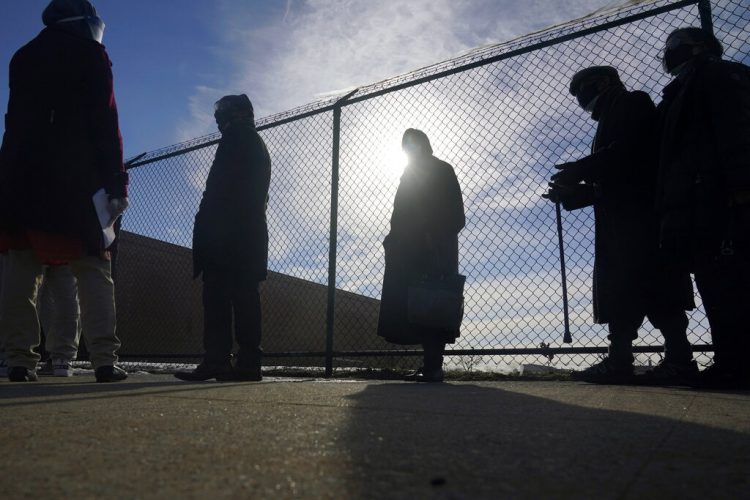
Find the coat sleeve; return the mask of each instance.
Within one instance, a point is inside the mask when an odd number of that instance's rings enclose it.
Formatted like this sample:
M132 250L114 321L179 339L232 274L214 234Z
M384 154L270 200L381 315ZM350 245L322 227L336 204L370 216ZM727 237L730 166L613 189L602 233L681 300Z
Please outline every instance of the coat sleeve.
M90 98L89 125L96 153L97 166L106 191L113 198L119 198L127 196L128 179L123 164L123 151L122 140L119 128L117 107L113 87L113 77L111 69L111 63L104 48L98 45L93 53L89 76L88 89Z
M437 178L437 185L433 197L434 202L429 208L429 213L425 214L426 224L429 228L429 232L434 234L443 232L453 234L458 233L465 225L465 214L462 193L453 167L445 162L438 165L439 171Z
M617 121L614 125L616 132L614 139L587 157L579 160L584 169L586 180L592 182L600 181L630 184L636 179L643 179L644 174L648 174L639 170L655 162L655 126L657 117L654 103L646 92L626 92L616 104L612 114L608 119Z
M750 68L741 64L722 62L713 64L706 73L707 78L703 83L702 93L708 98L708 113L711 124L706 133L713 134L713 141L716 146L717 164L722 171L729 197L750 194Z

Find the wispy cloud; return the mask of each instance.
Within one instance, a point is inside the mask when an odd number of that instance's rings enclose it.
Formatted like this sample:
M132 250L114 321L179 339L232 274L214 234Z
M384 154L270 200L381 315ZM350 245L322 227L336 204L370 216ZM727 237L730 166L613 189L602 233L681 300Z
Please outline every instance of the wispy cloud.
M254 10L234 2L225 2L220 10L222 27L219 54L224 57L227 70L226 81L212 89L200 82L189 103L192 118L179 126L176 138L181 141L212 131L211 105L221 94L247 91L256 105L256 116L265 116L308 103L328 92L365 85L444 60L475 47L499 42L579 17L611 4L613 0L565 0L561 1L471 0L385 0L374 2L363 0L288 0L277 18L259 27Z

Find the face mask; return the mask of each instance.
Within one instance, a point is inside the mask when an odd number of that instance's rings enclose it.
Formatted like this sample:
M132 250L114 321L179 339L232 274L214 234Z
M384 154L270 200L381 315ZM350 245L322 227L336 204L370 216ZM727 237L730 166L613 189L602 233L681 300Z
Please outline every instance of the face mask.
M695 45L688 43L676 36L668 40L662 58L662 67L664 71L674 76L680 73L680 70L685 67L685 64L695 57Z
M576 96L579 104L584 110L588 111L592 109L597 99L601 92L598 88L598 85L595 83L591 83L581 87Z
M593 111L600 96L601 95L596 95L584 108L583 106L584 111L585 111L591 114Z
M56 24L67 23L77 23L77 25L80 29L80 35L95 41L101 44L102 42L105 25L101 18L97 16L76 16L59 20Z

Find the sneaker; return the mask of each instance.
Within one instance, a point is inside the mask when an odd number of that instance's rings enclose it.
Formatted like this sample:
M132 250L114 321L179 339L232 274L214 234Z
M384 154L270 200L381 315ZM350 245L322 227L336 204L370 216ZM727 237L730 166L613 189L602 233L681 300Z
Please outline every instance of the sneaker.
M424 369L424 367L419 367L418 369L405 375L403 379L405 381L417 381L418 378L421 377Z
M696 361L691 360L685 363L675 363L664 360L654 368L640 375L635 376L635 383L639 385L660 386L693 386L696 382L699 373Z
M192 371L184 371L175 373L174 376L180 380L189 381L204 381L215 378L218 381L227 381L233 379L232 367L231 363L227 361L226 363L220 364L210 364L204 362L200 364Z
M69 377L73 376L73 368L71 362L67 360L58 358L52 360L53 376L58 377Z
M32 382L38 380L36 370L28 369L24 367L15 366L8 369L8 379L12 382Z
M116 366L111 365L99 366L101 367L96 368L95 373L96 381L101 383L121 381L127 379L128 375L124 370Z
M623 365L615 364L609 357L605 357L602 361L584 370L571 373L571 380L600 384L611 384L616 385L632 383L634 378L633 365L631 364Z
M692 387L700 389L731 390L746 390L750 389L750 377L744 376L740 373L726 368L720 365L715 364L700 372L695 382Z

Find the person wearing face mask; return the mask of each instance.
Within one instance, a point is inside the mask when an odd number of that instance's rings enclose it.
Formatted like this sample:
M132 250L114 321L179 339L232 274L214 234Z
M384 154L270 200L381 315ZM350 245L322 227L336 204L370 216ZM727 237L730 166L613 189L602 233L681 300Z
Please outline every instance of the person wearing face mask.
M211 379L261 381L261 307L258 284L267 278L268 240L266 213L271 172L271 160L265 144L255 129L253 106L246 94L225 96L215 103L215 117L221 136L195 221L193 237L194 278L203 275L204 335L203 339L205 354L202 362L192 371L179 372L174 376L185 381L202 381ZM234 337L240 349L232 365L232 325L234 319Z
M649 95L640 91L627 91L616 69L609 66L595 66L581 70L573 76L569 91L598 124L590 155L579 160L557 166L558 172L552 176L549 191L545 196L570 210L593 204L595 220L595 250L593 296L594 319L597 324L608 324L609 354L600 362L572 375L573 379L596 383L640 383L658 385L683 385L692 383L698 371L686 333L688 319L685 311L694 307L692 286L689 275L665 265L658 254L657 237L657 216L654 209L654 192L656 184L655 137L656 109ZM662 332L665 340L665 356L657 367L643 376L634 379L632 344L645 317Z
M415 372L407 376L407 380L422 382L442 382L444 377L442 367L446 343L454 343L460 331L424 327L410 324L408 320L408 287L424 276L449 276L458 274L458 234L465 225L465 219L462 193L452 166L434 157L430 141L423 131L408 128L402 136L402 147L409 160L399 184L395 198L389 233L384 240L385 258L385 270L378 327L378 335L395 344L404 345L422 344L424 352L424 365Z
M10 93L0 161L0 252L7 251L2 299L0 303L0 327L10 381L34 381L37 377L35 370L39 356L34 350L41 339L35 304L45 266L69 265L78 283L83 332L98 382L111 382L126 379L128 374L116 365L120 342L116 334L114 287L111 275L110 248L106 248L92 196L103 188L108 201L106 207L112 220L121 215L128 205L128 178L123 165L123 152L110 61L102 42L104 24L88 0L52 0L41 15L45 27L38 36L16 52L10 63L9 78Z
M658 107L661 133L659 159L658 207L661 220L660 245L673 261L694 274L711 330L714 353L714 365L701 372L697 386L707 388L750 389L750 328L745 314L750 301L750 68L743 64L722 60L723 47L713 34L696 27L676 29L667 38L663 55L663 69L675 78L664 88L662 101Z

